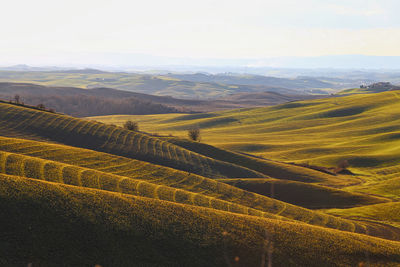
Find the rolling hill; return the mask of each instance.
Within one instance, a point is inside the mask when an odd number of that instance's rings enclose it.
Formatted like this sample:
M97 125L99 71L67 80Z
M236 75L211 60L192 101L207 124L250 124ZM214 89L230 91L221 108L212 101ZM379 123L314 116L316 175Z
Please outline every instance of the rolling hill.
M399 142L400 96L397 90L371 94L360 94L331 98L293 102L266 108L247 109L191 115L173 114L156 116L125 116L124 120L131 119L137 121L145 131L152 131L161 134L184 137L188 128L196 126L202 130L202 142L219 147L214 151L232 150L241 157L226 156L226 158L215 156L222 160L234 161L263 173L262 169L250 165L245 161L249 153L256 156L257 161L299 168L299 164L306 166L317 166L321 168L335 168L342 161L348 161L350 173L346 175L328 175L329 179L317 181L294 179L287 176L280 177L269 172L268 176L279 179L289 180L293 182L279 181L277 187L287 190L298 188L299 192L317 190L315 186L310 187L310 182L318 186L333 186L349 193L359 193L386 199L395 203L399 200L400 185L398 176L400 171L398 166L400 157ZM244 179L244 181L226 181L247 190L270 195L270 181L260 181ZM279 196L278 192L276 196L285 201L313 208L313 203L304 203L305 197L297 197ZM208 145L176 141L176 143L200 153ZM95 117L98 121L120 123L121 117L110 116L101 118ZM332 191L320 188L324 194L337 194ZM276 173L282 175L291 168L284 167L284 171ZM385 208L389 219L392 215L390 209ZM335 180L343 183L334 185Z
M88 266L98 264L104 266L262 266L271 259L276 266L344 266L364 264L375 266L395 266L400 264L400 228L390 220L383 221L369 218L350 218L346 215L334 216L316 208L355 208L391 204L389 198L375 197L365 193L347 192L348 185L364 186L359 178L347 175L332 175L300 166L260 158L172 137L158 137L142 132L129 131L117 126L72 117L15 104L0 102L0 209L2 234L6 237L0 242L0 265L17 266L30 263L41 266ZM283 191L277 186L276 197L252 189L248 185L260 182L282 184ZM188 120L208 120L207 114L185 115L182 120L175 114L168 114L169 120L179 124ZM284 191L292 192L300 188L297 197L284 196ZM311 193L315 196L301 203L301 194ZM218 125L219 121L214 120L208 126ZM339 205L334 206L327 198Z
M377 93L388 91L399 90L400 90L400 86L397 86L392 84L388 82L377 82L379 83L375 83L368 85L363 85L358 88L342 90L343 91L338 92L338 95L355 94Z
M67 87L45 86L36 84L22 83L0 83L0 99L7 100L13 100L16 95L20 96L21 101L30 105L34 105L43 104L44 106L69 115L80 117L99 115L128 114L156 114L171 113L216 111L237 108L250 107L269 106L296 100L309 99L316 98L317 96L294 94L283 94L272 92L248 93L240 93L229 95L225 97L213 100L205 100L183 99L175 98L168 96L159 96L107 88L100 88L86 89L74 87Z
M103 122L120 124L125 120L131 119L140 123L142 130L184 137L188 128L196 126L202 130L203 142L221 148L247 153L277 161L304 163L328 167L334 167L342 160L348 160L351 170L360 177L371 182L396 178L399 155L398 144L400 97L398 90L373 94L364 94L322 99L293 102L266 108L246 109L190 115L174 114L155 116L120 116L95 117L95 119Z
M162 96L173 96L179 98L204 100L220 98L236 93L245 92L258 92L271 91L283 94L304 94L304 92L288 89L282 86L277 87L267 84L249 85L227 84L212 82L195 82L166 76L131 73L115 72L107 72L92 70L73 70L71 71L0 71L0 82L8 82L31 83L47 86L64 87L76 87L84 89L93 88L100 88L104 87L117 89L127 91ZM305 83L301 81L297 83ZM292 82L289 78L288 81Z
M225 84L246 85L268 85L272 87L280 87L298 91L302 91L302 90L310 92L314 89L321 89L332 88L336 87L334 83L330 83L317 78L309 77L300 77L289 79L291 78L281 78L250 74L216 74L216 75L200 73L193 74L167 74L166 76L177 79L190 81L195 82L212 82Z
M273 260L276 265L318 266L322 263L334 266L356 265L366 261L375 266L396 266L400 262L399 253L400 243L376 238L301 224L284 223L277 221L201 208L153 199L137 197L92 189L85 189L11 176L1 175L0 197L1 215L8 218L2 225L2 232L11 237L1 242L0 262L8 267L31 263L43 266L79 266L100 264L104 266L145 265L150 266L220 266L235 263L241 266L255 266L263 263L270 248L270 237L274 237ZM309 242L305 235L314 237L319 242ZM331 253L325 253L328 247Z

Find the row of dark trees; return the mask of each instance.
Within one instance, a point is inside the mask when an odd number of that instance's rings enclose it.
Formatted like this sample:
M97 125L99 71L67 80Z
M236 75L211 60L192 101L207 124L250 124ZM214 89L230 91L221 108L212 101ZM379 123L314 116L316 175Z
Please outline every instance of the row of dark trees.
M48 107L59 112L78 117L109 115L121 114L136 115L154 114L175 113L181 112L176 108L157 103L140 99L133 97L119 99L84 95L64 96L46 96L24 95L15 95L10 102L18 104L26 104L43 108ZM2 98L10 98L6 96L2 96Z

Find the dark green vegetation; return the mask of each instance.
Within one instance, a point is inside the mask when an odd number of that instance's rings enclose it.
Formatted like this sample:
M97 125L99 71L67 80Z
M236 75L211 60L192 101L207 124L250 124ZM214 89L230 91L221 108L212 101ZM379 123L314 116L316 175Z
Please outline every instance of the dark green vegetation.
M0 265L19 266L32 262L36 266L148 266L260 266L271 251L274 266L356 266L364 261L371 266L396 266L400 264L400 228L389 219L385 222L371 218L354 219L347 215L334 216L314 208L359 208L368 205L391 205L390 199L344 191L338 188L361 183L357 176L333 175L295 165L258 158L176 138L161 138L120 127L6 103L0 103L0 217L5 219L0 224L4 237L0 242ZM194 119L209 120L214 116L189 115ZM273 198L269 193L271 184L275 185ZM300 194L313 194L312 198L302 198ZM186 120L175 120L179 123Z
M350 89L344 90L339 92L339 94L356 94L375 93L390 91L395 90L400 90L400 86L396 86L388 82L378 82L380 83L376 83L369 85L361 85L360 88Z

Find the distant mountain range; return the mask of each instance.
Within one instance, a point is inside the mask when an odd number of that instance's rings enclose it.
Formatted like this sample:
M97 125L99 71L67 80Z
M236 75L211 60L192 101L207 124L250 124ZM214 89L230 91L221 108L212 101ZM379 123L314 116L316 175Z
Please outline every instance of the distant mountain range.
M213 73L230 72L260 74L264 74L274 69L334 69L370 70L379 71L383 69L388 70L400 70L400 56L381 56L359 55L333 55L309 57L295 57L291 56L260 58L186 58L159 56L142 54L128 53L82 53L78 54L63 54L55 55L53 60L44 62L41 58L26 59L28 64L39 64L42 66L33 68L45 70L54 69L83 68L95 68L112 71L124 71L139 70L143 71L164 70L184 72L196 72L203 71ZM0 68L4 70L34 70L26 67L27 65L22 64L7 68L7 67Z

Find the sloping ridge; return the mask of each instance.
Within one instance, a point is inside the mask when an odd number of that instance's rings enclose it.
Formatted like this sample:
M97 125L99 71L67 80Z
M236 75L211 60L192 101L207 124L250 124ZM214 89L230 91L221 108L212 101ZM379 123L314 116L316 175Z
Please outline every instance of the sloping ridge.
M142 133L130 131L111 125L69 117L69 116L46 112L10 104L4 103L0 103L0 119L3 135L11 130L28 135L31 134L57 142L80 147L87 148L146 161L161 165L167 166L208 177L263 177L265 175L249 169L232 164L212 159L148 135Z

